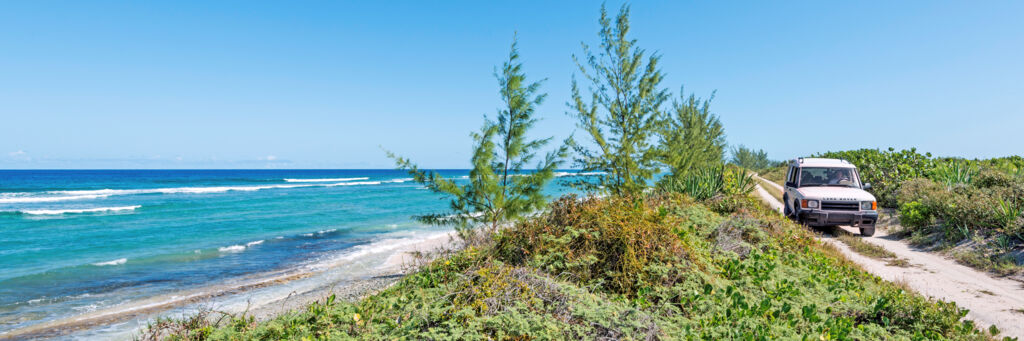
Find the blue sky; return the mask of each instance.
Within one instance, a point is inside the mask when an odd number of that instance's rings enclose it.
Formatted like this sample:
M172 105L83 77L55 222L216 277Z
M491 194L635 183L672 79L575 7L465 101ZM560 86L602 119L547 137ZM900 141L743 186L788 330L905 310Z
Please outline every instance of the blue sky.
M391 168L379 146L410 157L427 167L464 168L469 164L469 132L480 127L482 115L493 115L500 102L492 70L504 59L516 31L528 76L547 79L543 89L549 96L534 134L562 139L575 131L574 121L565 114L570 80L575 68L570 55L580 52L580 41L597 44L599 2L576 1L456 2L83 2L24 1L0 3L0 168ZM1024 153L1024 20L1024 1L955 2L935 1L825 2L632 2L633 35L646 50L661 53L666 86L678 94L680 85L702 97L717 89L712 111L721 116L730 143L762 148L779 160L821 151L868 147L913 147L939 155L975 157L1001 156ZM608 2L613 13L620 3Z

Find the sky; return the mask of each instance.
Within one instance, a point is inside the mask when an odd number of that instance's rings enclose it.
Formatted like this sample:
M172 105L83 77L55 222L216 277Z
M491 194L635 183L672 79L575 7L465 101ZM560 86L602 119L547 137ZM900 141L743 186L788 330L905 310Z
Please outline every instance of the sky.
M563 139L576 131L574 119L566 114L570 80L577 70L571 56L581 53L581 43L596 45L600 2L584 1L445 2L435 1L290 2L12 1L0 3L0 169L117 168L392 168L384 149L406 156L428 168L468 168L471 143L469 132L479 129L485 115L493 116L501 104L493 71L506 59L512 38L517 35L524 68L531 79L543 79L547 101L536 110L540 120L531 136ZM864 148L917 148L937 155L983 158L1024 154L1024 1L880 1L836 2L811 1L715 2L707 1L631 2L631 35L646 52L659 54L668 90L705 97L716 91L711 108L722 119L730 146L762 148L774 159L786 159L825 151ZM622 2L607 2L610 13L616 13Z

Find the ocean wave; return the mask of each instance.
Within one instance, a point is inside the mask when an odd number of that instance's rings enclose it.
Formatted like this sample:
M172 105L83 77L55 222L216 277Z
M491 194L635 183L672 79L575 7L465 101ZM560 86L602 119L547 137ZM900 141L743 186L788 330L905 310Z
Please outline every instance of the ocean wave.
M77 200L83 200L103 198L109 195L72 195L70 196L42 197L8 197L0 198L0 203L34 203L55 202Z
M328 187L345 186L366 185L378 185L382 183L381 181L363 181L359 182L345 182L332 184L322 185Z
M293 179L287 178L282 180L289 182L296 182L300 183L311 182L339 182L348 181L367 180L370 178L366 177L356 177L354 178L335 178L313 179Z
M555 172L554 175L556 177L563 177L584 176L590 176L603 175L607 173L605 172Z
M83 213L106 212L128 211L137 209L141 207L141 205L136 205L132 206L108 207L81 209L68 209L46 210L19 210L20 213L32 215L53 215L68 214Z
M260 240L256 241L250 242L246 244L246 247L250 247L264 243L264 240Z
M149 189L111 189L89 190L69 190L38 192L3 193L0 197L0 204L7 203L36 203L94 199L123 195L162 194L196 194L219 193L234 191L256 191L268 189L281 189L315 187L355 186L360 185L380 185L382 181L356 181L354 182L341 182L330 184L285 184L250 186L226 186L155 188ZM37 196L40 194L56 195L54 196Z
M91 265L98 266L104 266L121 265L125 264L127 262L127 258L122 258L114 260L105 262L103 262L94 263Z
M375 241L367 244L355 246L351 250L329 258L319 262L311 264L311 268L319 270L333 267L356 259L374 254L384 253L417 244L431 239L451 236L446 232L442 233L434 233L410 237L396 238L387 238Z
M243 245L230 245L232 246L220 247L218 249L219 252L231 253L235 253L244 251L247 247Z

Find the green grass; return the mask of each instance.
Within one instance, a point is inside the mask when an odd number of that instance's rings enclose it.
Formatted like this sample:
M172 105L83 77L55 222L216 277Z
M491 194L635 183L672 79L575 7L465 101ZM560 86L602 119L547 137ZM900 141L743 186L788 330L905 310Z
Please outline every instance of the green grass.
M163 338L199 340L358 339L508 340L579 339L750 339L858 339L913 340L936 339L983 340L992 338L969 321L961 321L967 312L952 303L931 300L869 274L842 257L838 251L817 241L811 232L784 219L749 198L735 200L740 204L729 212L677 195L658 194L643 198L561 199L551 204L548 212L496 233L485 244L439 258L385 290L355 303L328 299L261 323L245 317L232 317L217 324L188 322L188 326L165 325Z

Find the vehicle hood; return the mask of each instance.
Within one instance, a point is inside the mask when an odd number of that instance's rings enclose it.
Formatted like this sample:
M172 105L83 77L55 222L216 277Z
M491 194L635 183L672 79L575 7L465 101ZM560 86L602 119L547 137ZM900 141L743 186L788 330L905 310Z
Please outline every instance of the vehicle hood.
M874 196L866 191L858 188L820 186L822 187L807 187L799 188L798 191L807 199L815 199L831 201L874 201L876 200Z

